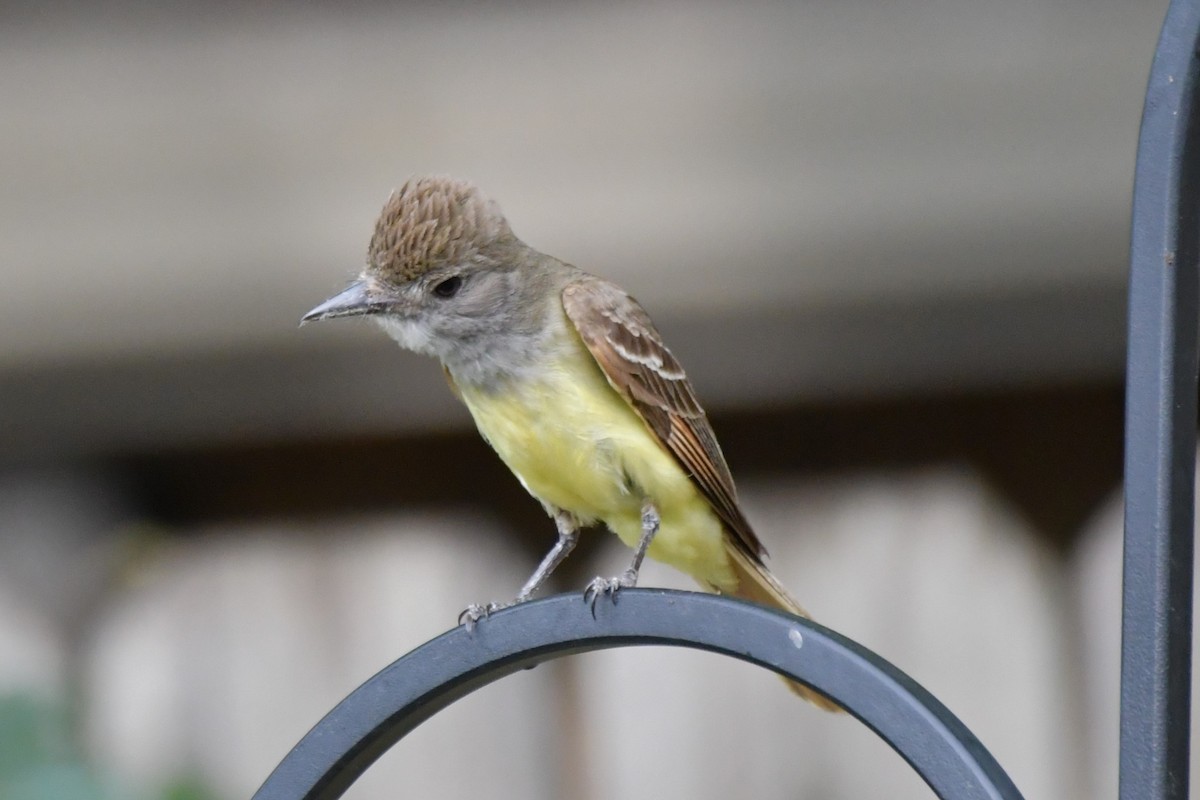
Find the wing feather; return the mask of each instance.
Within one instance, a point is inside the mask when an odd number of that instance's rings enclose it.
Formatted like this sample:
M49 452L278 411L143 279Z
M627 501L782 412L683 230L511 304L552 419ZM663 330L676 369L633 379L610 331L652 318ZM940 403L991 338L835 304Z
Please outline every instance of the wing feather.
M681 366L666 347L646 312L636 301L616 285L593 276L583 276L562 290L563 309L613 388L637 411L649 428L686 471L731 534L738 547L759 563L767 553L740 509L732 477L712 429Z

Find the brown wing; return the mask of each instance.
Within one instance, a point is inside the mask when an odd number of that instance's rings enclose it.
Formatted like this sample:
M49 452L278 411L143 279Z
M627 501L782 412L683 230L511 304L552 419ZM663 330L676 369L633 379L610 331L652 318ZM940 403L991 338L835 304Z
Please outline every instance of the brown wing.
M665 346L648 315L636 301L616 285L588 275L565 287L562 296L565 312L614 389L625 398L688 473L743 550L759 562L767 553L740 510L732 477L710 425L681 366Z

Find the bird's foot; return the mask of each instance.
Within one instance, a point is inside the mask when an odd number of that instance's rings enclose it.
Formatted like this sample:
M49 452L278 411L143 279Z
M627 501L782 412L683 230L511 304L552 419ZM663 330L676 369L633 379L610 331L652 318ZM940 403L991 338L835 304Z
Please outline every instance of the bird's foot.
M458 618L458 623L465 626L468 633L473 632L476 624L482 619L488 618L491 614L497 611L510 606L515 603L503 603L491 602L484 605L472 604L462 611Z
M623 588L633 588L636 584L638 575L635 569L627 569L623 574L609 578L596 577L589 583L584 592L584 601L590 605L593 616L595 616L595 607L598 600L603 594L609 596L615 605L617 601L617 593Z

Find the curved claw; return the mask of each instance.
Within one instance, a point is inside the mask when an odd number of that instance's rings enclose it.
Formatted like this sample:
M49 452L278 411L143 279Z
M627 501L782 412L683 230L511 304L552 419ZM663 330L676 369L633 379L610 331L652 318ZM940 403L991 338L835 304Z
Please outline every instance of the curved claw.
M589 604L593 617L595 617L595 607L600 596L608 594L614 605L617 603L618 593L622 588L630 588L636 585L637 575L632 570L628 570L620 576L615 576L610 578L596 577L589 583L584 592L584 601Z
M458 624L465 626L468 632L472 632L477 622L488 615L486 608L477 604L471 604L464 609L458 616Z
M469 605L462 611L458 617L458 623L465 626L468 632L473 632L476 624L482 619L486 619L494 612L506 607L509 604L502 604L494 602L490 602L485 605L473 604Z

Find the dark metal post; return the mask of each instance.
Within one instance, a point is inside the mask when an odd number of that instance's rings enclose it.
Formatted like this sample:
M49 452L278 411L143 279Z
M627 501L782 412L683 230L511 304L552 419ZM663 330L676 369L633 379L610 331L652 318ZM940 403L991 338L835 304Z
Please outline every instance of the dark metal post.
M1193 0L1174 0L1170 6L1153 63L1145 103L1137 160L1132 227L1125 455L1125 537L1121 698L1120 800L1187 800L1188 791L1191 659L1194 481L1197 415L1198 277L1197 227L1200 222L1200 139L1197 132L1198 47L1200 40L1200 6Z

